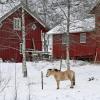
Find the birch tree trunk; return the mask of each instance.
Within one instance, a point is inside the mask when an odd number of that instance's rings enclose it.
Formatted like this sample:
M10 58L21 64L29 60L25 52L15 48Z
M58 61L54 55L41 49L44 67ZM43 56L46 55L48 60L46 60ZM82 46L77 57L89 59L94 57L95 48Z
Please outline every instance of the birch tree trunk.
M70 0L68 0L68 4L67 8L68 6L67 19L67 27L66 38L67 36L66 43L66 49L67 61L67 69L70 69L70 64L69 59L70 61L69 50L69 45L70 47L69 40L70 40L69 37L70 24Z
M26 60L26 52L25 54L26 48L26 42L25 35L26 37L25 26L25 13L23 7L22 9L22 44L23 42L22 47L22 56L23 54L22 67L23 77L27 77L27 73Z

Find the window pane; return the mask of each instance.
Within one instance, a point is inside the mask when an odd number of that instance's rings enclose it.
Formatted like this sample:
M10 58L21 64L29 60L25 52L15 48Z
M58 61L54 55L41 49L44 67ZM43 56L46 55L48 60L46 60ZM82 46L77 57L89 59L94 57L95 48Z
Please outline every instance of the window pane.
M14 30L21 30L21 18L14 18L14 20L13 24L14 22L13 26Z
M86 43L86 33L81 33L80 36L80 43Z

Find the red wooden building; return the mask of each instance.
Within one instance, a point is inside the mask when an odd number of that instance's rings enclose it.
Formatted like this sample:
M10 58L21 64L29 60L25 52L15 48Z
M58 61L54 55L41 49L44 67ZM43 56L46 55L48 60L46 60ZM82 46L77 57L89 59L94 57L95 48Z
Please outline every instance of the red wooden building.
M100 62L100 1L98 1L97 5L92 9L90 13L95 15L95 23L96 27L95 31L96 35L96 56L95 60Z
M21 23L22 9L22 6L25 12L25 22L26 38L26 48L27 50L32 49L39 50L37 51L42 51L42 42L41 37L42 33L47 31L47 27L46 26L40 19L36 14L35 11L33 12L27 7L23 4L19 3L20 4L15 4L17 5L11 8L13 9L11 9L7 12L2 16L0 16L1 17L0 20L0 59L1 57L4 61L7 60L16 60L14 61L18 62L22 61L22 54L20 54L20 45L22 42L22 34L21 25L22 27ZM31 57L30 56L29 52L28 54L27 52L27 58Z
M94 18L87 18L89 19L85 19L82 21L77 20L72 23L71 22L70 28L70 32L69 36L70 40L70 57L76 59L89 59L93 60L95 57L96 44L95 37L95 33L94 31L95 27L95 22ZM60 59L62 56L62 58L66 58L66 46L64 44L64 37L67 37L63 34L66 32L66 21L63 22L55 27L55 28L52 29L48 32L47 33L49 37L49 42L48 51L52 53L50 54L54 57L52 58Z

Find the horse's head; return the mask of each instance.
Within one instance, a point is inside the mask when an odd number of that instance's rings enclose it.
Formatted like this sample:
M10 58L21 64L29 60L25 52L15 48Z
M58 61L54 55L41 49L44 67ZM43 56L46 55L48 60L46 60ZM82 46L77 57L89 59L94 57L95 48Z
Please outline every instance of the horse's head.
M46 77L48 77L52 74L53 70L54 69L48 69L47 72Z
M53 75L57 72L60 72L60 70L56 69L48 69L47 72L46 77L50 77L48 76Z

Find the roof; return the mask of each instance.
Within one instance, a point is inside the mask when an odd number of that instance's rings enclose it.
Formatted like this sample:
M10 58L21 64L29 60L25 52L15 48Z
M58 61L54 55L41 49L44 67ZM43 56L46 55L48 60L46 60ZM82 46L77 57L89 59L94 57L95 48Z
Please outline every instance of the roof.
M38 16L35 11L33 12L24 4L20 2L15 3L14 6L11 2L10 4L10 8L8 10L7 8L8 4L6 4L3 6L5 11L3 12L4 13L0 12L0 22L2 22L4 20L16 11L20 8L23 7L23 9L27 12L41 24L44 28L47 27L45 23L41 21L41 20ZM0 9L2 8L2 5L0 3ZM0 11L3 11L1 10L0 10Z
M100 1L97 1L96 5L94 6L90 12L90 14L94 14L96 9L99 7L100 7Z
M70 33L84 32L93 31L95 28L95 18L94 17L90 17L92 18L88 18L83 20L76 20L72 22L71 21L70 28ZM46 33L49 35L52 34L62 34L66 32L67 32L67 24L66 20L64 21L60 24L55 27Z

